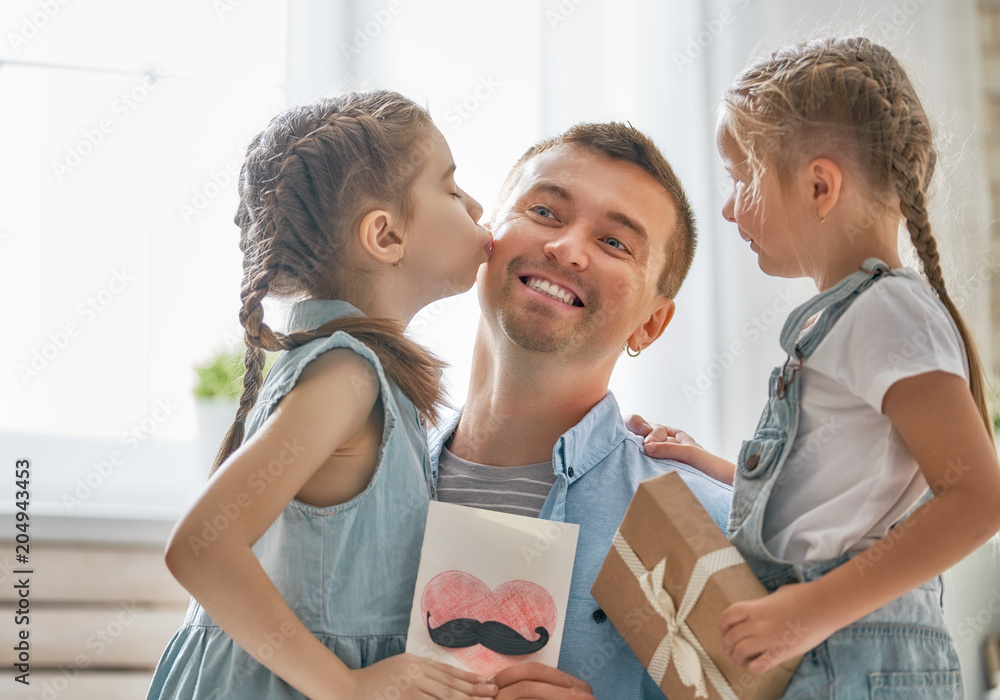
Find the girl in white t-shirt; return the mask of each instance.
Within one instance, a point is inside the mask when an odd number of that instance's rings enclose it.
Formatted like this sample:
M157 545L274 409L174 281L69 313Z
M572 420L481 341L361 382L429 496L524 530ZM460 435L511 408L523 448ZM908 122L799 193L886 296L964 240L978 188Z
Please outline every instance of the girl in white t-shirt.
M719 478L735 480L729 536L770 591L769 597L729 605L721 617L722 648L736 662L758 673L805 654L785 697L963 697L958 659L940 608L940 575L1000 530L1000 472L984 395L983 371L968 331L947 292L926 208L926 194L936 160L928 119L904 70L887 50L863 38L838 38L785 47L740 75L725 94L717 132L718 147L734 186L722 212L757 254L761 270L778 277L812 277L821 293L791 314L781 336L789 360L771 375L769 401L752 440L744 442L736 465L703 450L684 432L662 427L647 435L646 453L690 463ZM901 266L896 248L899 220L904 219L927 279Z

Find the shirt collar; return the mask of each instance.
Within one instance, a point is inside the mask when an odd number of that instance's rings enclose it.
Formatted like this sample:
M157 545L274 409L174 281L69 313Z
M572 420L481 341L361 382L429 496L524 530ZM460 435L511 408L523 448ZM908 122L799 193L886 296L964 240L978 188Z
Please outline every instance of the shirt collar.
M602 400L591 409L580 422L560 436L553 448L553 470L558 475L563 474L571 483L581 477L604 459L627 438L628 432L623 423L619 407L610 390ZM457 427L462 412L455 412L442 421L429 432L429 445L433 478L436 484L439 458L444 445Z
M350 314L357 314L364 315L361 311L349 303L341 300L308 299L294 303L289 313L287 325L289 332L314 329L335 318Z
M626 439L628 432L624 426L619 407L611 391L587 413L582 420L560 437L553 448L553 469L558 474L565 474L570 483L578 479L603 460Z

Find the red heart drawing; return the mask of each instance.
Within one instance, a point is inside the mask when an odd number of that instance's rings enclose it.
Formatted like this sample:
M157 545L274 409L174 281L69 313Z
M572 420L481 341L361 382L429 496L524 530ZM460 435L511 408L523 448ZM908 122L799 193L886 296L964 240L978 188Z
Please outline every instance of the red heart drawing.
M426 586L421 598L421 617L425 620L430 612L430 625L435 628L446 622L460 618L474 619L480 622L495 621L505 624L529 640L539 639L535 627L543 627L552 635L556 626L557 609L553 598L545 588L529 581L515 580L505 582L493 590L475 576L462 571L446 571L434 577ZM445 649L473 671L488 677L533 655L510 656L503 655L478 644L469 647Z

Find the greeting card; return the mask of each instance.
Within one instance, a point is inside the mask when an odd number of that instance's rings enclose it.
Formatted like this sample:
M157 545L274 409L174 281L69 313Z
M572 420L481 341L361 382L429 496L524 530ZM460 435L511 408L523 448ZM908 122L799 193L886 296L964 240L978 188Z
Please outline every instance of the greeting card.
M579 526L437 502L430 503L408 635L407 651L457 666L488 677L509 666L529 659L553 666L557 664L569 593Z

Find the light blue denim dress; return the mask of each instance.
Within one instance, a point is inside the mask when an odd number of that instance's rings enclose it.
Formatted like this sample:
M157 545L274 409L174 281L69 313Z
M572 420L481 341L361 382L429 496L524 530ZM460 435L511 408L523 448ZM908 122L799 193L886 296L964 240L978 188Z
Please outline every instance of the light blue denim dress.
M350 668L361 668L404 651L431 488L431 476L426 431L413 404L386 377L373 350L340 331L331 337L317 339L284 354L276 361L263 384L261 394L247 422L247 438L255 432L294 385L306 365L321 354L336 348L348 348L372 363L385 413L384 430L374 477L363 493L341 505L317 508L294 499L252 548L266 571L302 623ZM217 626L196 600L192 599L184 623L161 656L147 699L275 700L305 697L249 655ZM294 305L288 325L293 330L312 329L340 315L361 312L343 301L307 300ZM280 634L261 644L281 644ZM259 492L248 482L248 496Z
M941 580L939 576L846 627L806 654L783 697L796 699L861 700L868 698L883 700L950 700L964 697L958 656L943 616ZM797 370L805 362L851 303L880 278L894 273L880 260L868 259L862 269L793 311L782 329L781 344L790 357L783 367L773 370L769 384L769 398L753 438L742 445L737 464L728 536L770 592L787 583L813 581L860 553L856 551L805 566L779 560L765 547L762 532L767 501L794 444L799 419L800 379ZM822 314L803 337L802 332L809 319L822 310Z

